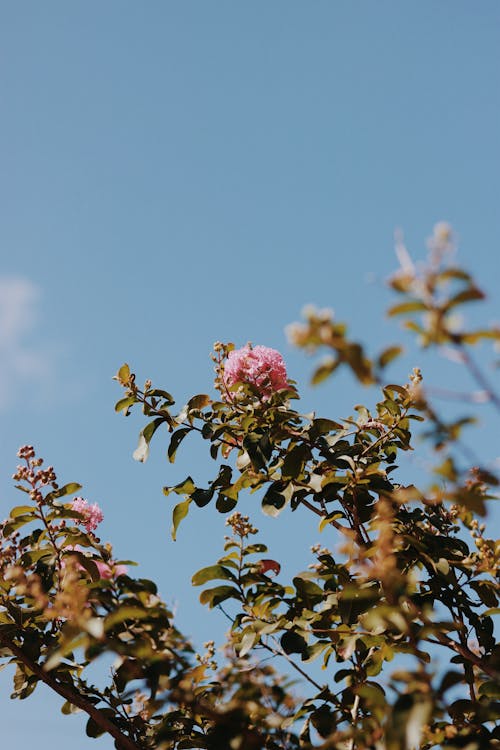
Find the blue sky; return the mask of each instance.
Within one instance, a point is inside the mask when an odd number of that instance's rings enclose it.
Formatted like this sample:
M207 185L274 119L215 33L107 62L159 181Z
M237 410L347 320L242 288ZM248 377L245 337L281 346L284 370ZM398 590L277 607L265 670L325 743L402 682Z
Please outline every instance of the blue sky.
M436 220L451 221L460 237L459 259L476 273L488 293L496 294L499 267L500 123L500 6L494 0L404 3L276 0L272 2L197 1L105 2L5 1L0 3L0 244L0 383L1 515L17 502L10 480L19 444L32 442L65 481L82 481L85 497L105 510L102 536L113 541L117 555L141 561L140 574L158 578L164 597L176 606L181 627L200 642L225 627L219 618L199 608L187 581L196 569L215 560L221 548L223 521L208 508L182 528L176 545L169 540L170 504L160 490L196 469L201 480L212 470L200 449L187 443L175 468L165 462L166 445L157 439L150 461L143 467L130 459L141 420L119 418L112 409L120 391L111 378L122 362L177 395L178 401L211 388L212 370L209 354L214 340L262 343L282 350L291 376L301 382L304 412L314 407L331 417L347 416L361 396L344 376L313 393L305 384L313 364L287 345L283 330L308 302L334 307L339 318L350 320L353 335L372 347L383 338L395 342L401 333L382 316L390 297L383 281L394 268L393 231L402 227L409 247L418 258ZM81 718L56 715L58 702L41 690L25 704L8 701L10 673L0 675L2 732L19 747L85 748L92 742L81 736ZM294 545L297 566L307 565L310 539L302 546L305 519L290 515L278 530L255 509L254 519L278 558ZM432 382L459 377L445 360L428 368ZM416 354L393 372L402 381L421 356ZM500 318L493 299L483 308L485 322ZM494 444L496 432L483 433Z

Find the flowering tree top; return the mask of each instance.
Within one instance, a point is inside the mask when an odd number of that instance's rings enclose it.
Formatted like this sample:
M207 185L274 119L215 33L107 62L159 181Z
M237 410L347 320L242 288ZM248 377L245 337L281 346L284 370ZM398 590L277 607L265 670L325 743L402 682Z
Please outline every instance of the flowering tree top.
M343 366L376 394L376 403L354 406L354 416L332 418L300 413L291 402L299 397L280 353L270 347L216 343L214 352L216 399L203 393L192 396L179 411L172 395L147 379L142 389L126 363L115 376L125 392L114 408L125 415L138 406L146 418L134 457L144 463L154 434L167 439L167 459L172 465L187 435L203 440L216 467L211 480L197 487L196 465L183 481L162 487L164 495L173 498L172 537L193 508L228 514L222 557L193 574L191 584L202 587L200 603L221 608L231 622L221 669L217 667L215 643L208 639L205 654L193 654L191 643L178 632L152 581L134 578L95 533L104 514L81 497L66 501L82 488L74 482L59 487L53 467L43 467L32 446L23 446L14 478L25 499L0 526L0 658L16 666L13 697L25 698L42 682L64 698L63 712L85 711L87 736L111 735L118 750L222 750L423 750L500 750L500 644L496 642L493 617L499 613L500 541L486 537L486 525L477 520L498 497L499 478L463 441L461 432L473 419L467 415L452 421L438 409L417 367L405 384L388 381L385 367L402 353L401 346L390 346L374 357L348 335L347 326L328 311L308 307L301 322L288 329L292 343L310 353L326 353L313 375L313 383L325 381ZM500 342L500 329L457 329L455 309L485 296L468 273L449 263L453 237L447 225L440 224L430 241L428 263L420 268L401 244L397 248L402 267L389 284L404 299L389 309L389 316L401 316L425 348L451 346L492 408L500 410L500 397L471 354L471 347L483 341ZM259 538L251 517L235 509L239 502L251 507L260 494L262 511L275 518L289 511L314 515L326 543L311 545L312 564L292 576ZM428 441L433 455L430 477L413 470L417 484L408 483L398 466L400 455L419 446L414 435ZM302 679L300 699L268 663L269 658L280 659ZM97 659L110 661L110 683L98 686L87 681L84 670ZM477 406L479 400L447 389L446 394ZM310 668L314 660L321 662L321 679Z

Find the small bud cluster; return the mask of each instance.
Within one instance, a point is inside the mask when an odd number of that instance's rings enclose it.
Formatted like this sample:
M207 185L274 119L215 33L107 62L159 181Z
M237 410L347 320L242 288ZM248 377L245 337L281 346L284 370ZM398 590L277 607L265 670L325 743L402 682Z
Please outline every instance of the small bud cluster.
M43 588L40 577L35 572L27 576L24 570L20 565L12 565L4 570L3 577L4 581L9 582L15 587L15 592L16 596L25 596L31 598L36 609L44 610L48 604L48 598L46 593Z
M309 569L317 571L319 574L326 571L325 565L319 560L320 557L325 556L331 556L332 554L331 550L327 548L322 546L319 542L310 547L312 553L318 558L318 562L308 565Z
M196 660L199 664L204 666L214 671L217 669L217 664L214 657L215 655L215 645L214 641L208 641L203 644L205 649L205 653L201 655L196 653Z
M471 519L469 526L471 535L477 549L477 570L483 572L489 572L495 576L498 574L500 566L500 544L491 539L484 538L484 534L486 527L484 523L479 523L478 519ZM478 467L473 467L470 472L470 479L465 483L468 490L486 494L487 488L482 480L481 471Z
M124 709L127 714L136 715L140 717L144 721L148 721L154 712L154 702L152 706L146 694L139 691L135 691L134 696L133 703L125 705Z
M88 597L89 589L81 577L81 566L76 557L71 555L64 558L64 564L61 569L59 587L54 598L45 611L45 617L50 621L66 621L71 623L80 624L90 618L92 614Z
M259 531L254 527L253 527L249 520L249 516L243 516L240 512L236 512L227 518L226 525L231 527L234 534L241 537L245 537L249 535L254 535Z
M430 260L433 267L439 266L442 262L445 256L452 256L456 248L455 236L451 226L447 221L442 221L435 224L432 236L427 240L427 244L430 254Z
M57 478L53 466L42 469L43 459L34 457L36 456L33 446L29 445L20 447L17 456L26 462L18 466L13 476L14 481L24 482L32 488L29 491L30 497L38 503L42 502L42 495L39 488L50 486L54 489L58 489Z
M35 457L34 447L30 445L24 445L19 449L17 454L19 458L29 461L31 459Z
M302 314L306 321L305 323L292 323L286 327L285 332L290 343L298 347L309 347L313 348L322 344L328 345L331 341L332 333L332 325L334 317L334 311L329 308L318 309L312 305L307 305L302 309Z
M3 572L17 560L21 553L20 546L20 535L19 531L11 532L6 538L5 529L7 522L9 521L5 520L0 523L0 576L4 576Z

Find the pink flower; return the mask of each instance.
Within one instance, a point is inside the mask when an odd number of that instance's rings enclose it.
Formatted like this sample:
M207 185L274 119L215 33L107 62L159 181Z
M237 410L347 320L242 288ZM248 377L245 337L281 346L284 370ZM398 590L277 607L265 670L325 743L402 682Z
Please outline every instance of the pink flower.
M118 565L110 564L100 561L94 561L98 569L100 575L102 579L111 579L112 577L116 577L127 574L128 570L127 566L123 565Z
M116 565L112 560L108 563L96 559L92 557L90 559L94 562L98 570L101 579L111 579L112 577L116 577L127 574L128 570L127 566L120 564ZM67 553L70 552L80 552L85 554L84 550L82 549L80 545L67 545L63 551ZM61 561L62 567L64 568L66 564L66 560L64 556ZM78 568L82 571L86 570L84 566L79 563Z
M89 505L87 501L80 497L74 499L72 505L72 509L79 513L83 516L83 523L85 526L88 533L95 530L100 522L103 520L103 514L97 503Z
M238 382L249 384L257 389L263 400L269 399L273 392L288 387L286 368L283 358L277 350L264 346L259 345L252 348L249 344L244 347L230 352L224 366L223 381L227 388Z

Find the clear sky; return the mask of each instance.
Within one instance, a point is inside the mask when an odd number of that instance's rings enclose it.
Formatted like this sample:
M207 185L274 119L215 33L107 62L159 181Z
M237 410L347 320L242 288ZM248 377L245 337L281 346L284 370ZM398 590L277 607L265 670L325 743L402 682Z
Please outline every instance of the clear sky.
M105 510L102 537L113 542L118 556L140 560L140 574L158 579L165 599L177 607L180 627L200 642L224 627L218 615L202 610L187 582L195 570L214 561L221 548L223 522L209 506L183 527L175 545L169 537L171 503L160 490L194 472L202 480L211 468L196 445L186 445L175 468L165 462L166 443L156 439L149 463L140 466L130 459L141 420L118 418L112 409L120 391L110 377L128 360L141 382L147 377L177 395L180 404L193 393L211 391L212 373L209 355L214 340L262 343L282 350L291 376L300 381L305 412L314 407L331 417L347 416L360 397L342 377L314 393L304 385L313 365L287 345L283 330L309 301L334 307L339 318L351 320L353 335L370 345L384 337L395 342L400 332L382 318L389 296L383 281L394 268L393 233L400 226L414 255L423 255L425 239L438 219L452 222L460 238L460 260L475 271L489 294L497 293L500 264L500 4L495 0L422 2L329 0L177 1L0 0L0 456L0 515L19 502L10 483L18 446L29 441L56 468L62 481L82 481L85 496ZM57 715L58 701L41 688L25 703L8 702L10 669L0 679L1 740L19 749L112 747L109 740L92 741L81 736L82 718ZM261 518L256 497L253 521L262 527L277 559L294 545L296 566L307 565L309 542L301 549L304 519L289 515L285 527ZM493 301L484 310L486 323L500 314ZM393 375L404 380L416 358ZM429 373L437 383L446 363Z

